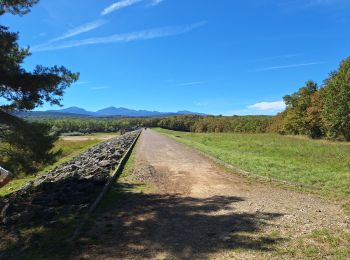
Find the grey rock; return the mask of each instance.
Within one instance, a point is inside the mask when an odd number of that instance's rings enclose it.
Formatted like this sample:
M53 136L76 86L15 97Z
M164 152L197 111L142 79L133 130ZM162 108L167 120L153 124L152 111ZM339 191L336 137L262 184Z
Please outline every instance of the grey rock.
M111 165L111 161L109 160L104 160L100 162L99 161L99 165L102 167L107 167Z

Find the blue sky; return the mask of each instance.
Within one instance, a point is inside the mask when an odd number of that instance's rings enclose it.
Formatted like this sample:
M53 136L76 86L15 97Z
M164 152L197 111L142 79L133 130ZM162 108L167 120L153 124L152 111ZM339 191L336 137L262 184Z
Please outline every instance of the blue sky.
M48 66L58 64L81 73L80 81L67 90L63 100L64 107L77 106L94 111L109 106L164 111L187 110L215 114L274 114L283 108L282 97L295 91L311 78L321 84L331 70L336 69L340 61L349 55L350 1L346 0L195 0L73 0L41 0L28 15L22 17L7 15L1 17L0 23L20 33L20 46L30 46L32 55L25 60L24 68L31 70L37 63ZM38 110L53 109L47 105Z

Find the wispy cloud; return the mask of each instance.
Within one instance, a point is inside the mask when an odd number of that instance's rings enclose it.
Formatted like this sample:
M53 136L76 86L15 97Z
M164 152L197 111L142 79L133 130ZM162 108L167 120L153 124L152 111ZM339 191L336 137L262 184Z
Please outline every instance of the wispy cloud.
M82 34L86 32L88 32L98 28L105 24L107 22L104 20L98 20L88 23L84 24L69 30L60 36L57 37L52 39L45 43L37 45L31 46L31 50L35 52L37 50L43 49L48 46L50 46L54 43Z
M93 87L89 89L91 90L101 90L108 89L111 87L107 86L102 86L98 87Z
M205 25L207 23L204 21L196 23L185 26L167 27L157 28L153 29L121 34L116 34L104 37L99 37L73 41L69 41L57 44L48 44L44 46L38 46L32 48L33 52L47 51L63 49L81 46L101 44L114 43L130 42L134 41L149 40L158 38L162 38L177 35L184 34L194 30Z
M285 105L284 101L275 101L273 102L261 102L248 106L249 109L253 109L261 111L272 110L280 111L284 109L285 109L286 105Z
M119 1L114 3L105 8L101 13L103 16L119 10L127 7L132 6L141 2L145 2L147 0L121 0ZM150 2L149 6L156 6L164 2L166 0L150 0Z
M163 0L152 0L150 4L152 6L156 6L162 3L163 2L165 1Z
M287 65L275 66L260 68L253 71L264 71L277 70L282 69L295 68L309 66L324 64L326 62L311 62L309 63L305 63L293 64Z
M62 40L76 36L83 33L88 32L100 27L106 23L106 21L104 20L98 20L96 21L90 22L79 26L67 31L67 32L62 35L51 40L50 42L54 42Z
M194 81L196 82L187 82L178 84L177 86L189 86L200 85L204 83L205 82L198 81Z
M134 5L144 0L121 0L119 1L114 3L104 9L101 13L101 15L106 15L113 12L127 7L130 6Z

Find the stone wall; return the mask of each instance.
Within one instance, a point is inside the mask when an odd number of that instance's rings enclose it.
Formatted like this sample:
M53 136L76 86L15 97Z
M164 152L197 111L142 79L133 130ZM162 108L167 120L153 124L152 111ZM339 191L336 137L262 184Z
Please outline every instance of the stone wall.
M112 171L118 164L124 154L132 144L138 133L138 130L104 142L97 145L71 160L56 167L44 175L29 183L20 190L0 199L0 225L4 228L16 227L17 228L34 226L40 223L48 227L59 224L60 219L73 214L78 216L84 213L95 199L103 187L109 179Z

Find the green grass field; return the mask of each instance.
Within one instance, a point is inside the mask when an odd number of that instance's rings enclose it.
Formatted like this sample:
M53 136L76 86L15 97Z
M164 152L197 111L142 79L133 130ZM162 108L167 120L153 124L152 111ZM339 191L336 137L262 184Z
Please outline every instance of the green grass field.
M51 169L56 166L68 160L81 153L89 148L105 139L105 137L111 137L111 134L97 134L93 135L74 137L68 139L66 138L60 138L55 144L53 151L61 150L62 151L58 158L56 163L48 166L42 169L34 175L28 176L24 176L22 175L12 181L8 184L1 188L0 189L0 197L11 193L19 189L31 180L35 179L38 175L43 174Z
M276 135L277 134L244 134L222 133L189 133L172 131L158 128L155 130L227 163L254 174L280 180L309 185L313 187L321 194L336 198L349 199L350 195L350 143L333 142L322 140L311 140L306 138Z

